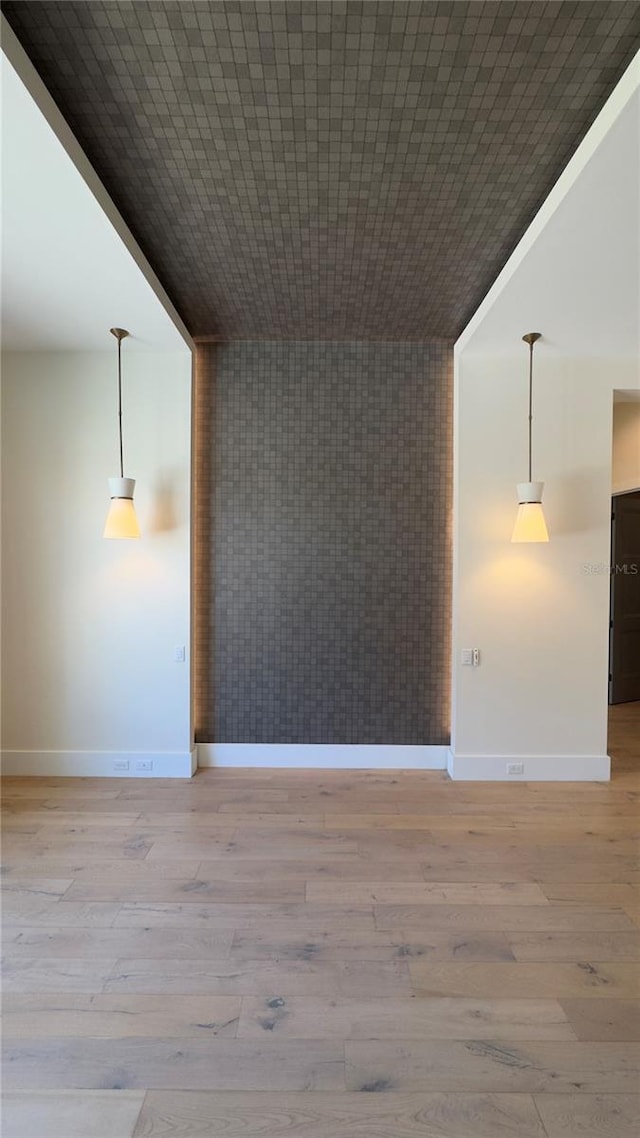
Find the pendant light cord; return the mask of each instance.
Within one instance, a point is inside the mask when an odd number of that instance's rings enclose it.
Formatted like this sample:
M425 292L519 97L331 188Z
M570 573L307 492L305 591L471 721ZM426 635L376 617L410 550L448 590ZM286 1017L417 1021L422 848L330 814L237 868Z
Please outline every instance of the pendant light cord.
M122 339L118 336L117 345L117 421L118 435L120 435L120 477L124 479L124 461L122 443Z
M528 349L528 480L533 481L531 456L532 448L533 422L533 340Z
M109 332L117 339L118 347L117 365L118 373L118 420L119 442L120 472L120 477L124 478L123 447L122 410L122 379L121 352L122 340L129 336L129 332L123 328L113 327Z

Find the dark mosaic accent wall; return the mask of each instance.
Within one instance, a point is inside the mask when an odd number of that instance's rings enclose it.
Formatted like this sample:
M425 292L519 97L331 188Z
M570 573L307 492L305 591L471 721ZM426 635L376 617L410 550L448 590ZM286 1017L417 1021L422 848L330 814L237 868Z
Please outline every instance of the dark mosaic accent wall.
M210 405L214 426L212 569L214 579L209 703L199 735L227 742L434 744L448 741L449 687L451 440L451 347L441 344L235 342L206 350L215 375Z

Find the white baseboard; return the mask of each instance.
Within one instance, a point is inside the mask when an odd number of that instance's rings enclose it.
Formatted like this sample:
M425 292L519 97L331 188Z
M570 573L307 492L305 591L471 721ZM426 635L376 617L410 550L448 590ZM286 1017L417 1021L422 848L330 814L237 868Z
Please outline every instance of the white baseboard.
M106 752L5 750L1 751L2 772L4 776L106 777L129 778L191 778L196 771L197 753L195 747L192 751L178 752ZM152 762L152 770L140 770L137 765L141 762ZM128 769L122 769L120 764L128 764Z
M442 770L446 769L448 747L441 745L363 745L307 744L198 743L198 767L235 767L341 769L409 769Z
M450 750L446 768L452 779L474 781L605 781L610 780L610 759L608 755L557 755L530 756L514 755L459 755ZM507 764L522 763L524 769L522 774L507 774Z

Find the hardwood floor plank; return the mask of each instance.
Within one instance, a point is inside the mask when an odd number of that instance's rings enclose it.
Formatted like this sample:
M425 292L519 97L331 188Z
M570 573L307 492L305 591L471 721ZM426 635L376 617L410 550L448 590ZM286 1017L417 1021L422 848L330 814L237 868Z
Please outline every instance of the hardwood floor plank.
M441 816L431 813L378 814L374 813L355 812L350 814L343 814L338 816L331 814L324 815L325 829L329 832L336 830L365 830L369 831L392 830L430 831ZM474 821L469 822L465 819L454 821L450 812L448 818L449 829L464 829L468 826L474 827ZM508 828L514 830L513 824L508 822Z
M414 1041L402 1043L384 1040L345 1043L347 1089L352 1090L370 1090L410 1092L431 1090L470 1093L481 1091L494 1093L511 1092L532 1093L559 1092L572 1093L576 1088L593 1093L634 1093L640 1084L640 1048L634 1044L569 1042L525 1042L457 1041L439 1040L430 1042Z
M422 874L420 879L426 882L446 884L455 883L499 883L503 884L522 883L536 884L539 876L534 868L512 862L507 859L495 861L484 861L474 866L472 860L459 865L447 866L439 862L433 864L427 861L421 861ZM504 863L508 861L508 869Z
M148 861L182 858L196 859L206 865L207 871L218 872L222 863L230 867L237 862L241 871L242 864L254 865L267 861L283 866L288 865L290 872L308 863L312 866L318 864L338 866L359 865L361 860L355 839L335 841L318 840L313 834L306 843L301 832L292 836L287 832L282 834L276 829L258 834L255 841L244 831L240 838L235 830L217 841L206 828L177 836L172 831L167 831L171 838L159 836L159 830L145 831L154 837L148 856ZM416 880L422 879L416 866Z
M610 858L603 857L595 860L579 854L576 861L573 865L568 862L554 863L547 861L532 864L538 882L556 885L564 884L601 885L612 882L636 883L640 882L640 869L637 856Z
M371 998L358 1000L348 996L338 1000L315 997L268 997L243 997L238 1037L262 1039L265 1035L304 1040L308 1038L418 1040L440 1039L575 1040L576 1036L565 1013L557 1001L528 999L497 1000Z
M592 859L576 853L574 862L554 863L548 859L505 856L493 861L485 860L479 864L474 862L473 856L447 866L440 860L425 860L422 864L423 880L428 881L448 881L517 882L576 883L593 884L623 880L628 883L640 881L640 871L636 858Z
M144 1097L144 1091L37 1091L9 1092L2 1095L2 1138L65 1138L132 1138Z
M232 1093L151 1091L146 1097L134 1138L213 1138L218 1135L228 1138L515 1138L547 1138L531 1097L526 1095L463 1095L429 1094L371 1096L356 1093L329 1095L315 1092L294 1094L236 1094Z
M70 959L66 960L55 957L21 958L18 945L12 954L4 955L2 974L3 992L84 992L93 993L100 990L116 965L116 959L109 958Z
M218 930L261 927L267 923L281 923L285 928L295 930L297 926L318 928L340 924L352 931L373 929L373 912L371 906L355 906L292 904L208 904L124 903L113 923L115 927L191 928L209 926Z
M114 1038L137 1037L157 1038L180 1037L207 1038L212 1035L236 1038L241 998L233 996L212 996L200 994L193 996L163 994L160 1001L157 996L108 994L82 995L75 993L41 993L35 994L6 993L3 998L4 1035L9 1038L84 1037Z
M594 884L574 883L567 884L547 883L541 884L545 894L553 903L596 904L615 904L624 910L636 925L640 923L640 889L638 885L619 882L611 882L607 884L598 883Z
M561 1003L574 1030L578 1039L588 1041L640 1041L640 999L570 999L562 998Z
M18 894L4 896L2 904L2 920L4 929L17 926L26 926L109 927L114 923L121 909L120 902L97 902L91 903L71 902L54 897Z
M507 938L516 960L525 962L546 961L588 961L593 962L604 961L631 960L640 961L640 930L630 931L620 931L612 932L536 933L512 934Z
M167 1039L132 1038L112 1039L65 1038L5 1040L4 1085L7 1090L37 1090L64 1087L71 1089L112 1089L243 1090L319 1090L327 1092L343 1092L345 1088L343 1046L331 1041L306 1040L303 1048L297 1041L271 1041L261 1042L211 1037L204 1040L178 1037Z
M217 931L212 929L164 929L161 935L153 928L28 928L15 927L6 930L4 940L5 951L10 954L19 948L20 958L35 957L92 958L101 954L117 959L126 957L153 958L207 959L211 958L222 959L228 957L234 935L232 930Z
M0 889L4 901L9 896L31 898L59 899L66 893L73 884L73 877L57 878L53 876L30 876L19 873L13 873L1 878Z
M180 787L154 788L155 793L152 797L138 782L129 781L128 786L120 791L118 796L120 800L132 803L140 803L140 810L147 809L152 802L155 811L161 805L166 805L170 811L176 812L184 804L188 807L197 803L199 809L204 808L212 812L219 812L223 805L234 807L238 805L245 805L258 810L274 803L278 807L288 805L291 791L280 786L258 787L252 785L239 788L206 782L197 777Z
M335 961L297 960L242 961L226 960L190 961L187 969L182 959L174 960L118 960L113 973L104 983L104 992L233 994L242 995L296 995L301 994L343 997L349 994L367 996L410 995L410 984L406 961L375 962L361 961L350 963Z
M104 813L92 814L89 825L87 813L82 809L73 809L69 810L38 808L32 802L28 810L3 807L3 830L12 830L14 822L19 826L29 826L53 828L78 826L86 829L90 824L90 828L94 833L96 829L119 827L134 828L140 816L135 810L128 813L118 811L112 814Z
M69 801L89 796L96 800L114 799L119 797L124 789L127 780L115 778L103 781L104 785L96 785L96 780L88 778L44 777L30 779L17 776L7 776L2 779L3 800L8 806L16 800L20 801L49 799L57 795Z
M583 835L608 836L613 829L618 836L638 837L637 806L630 807L628 814L616 814L614 819L606 809L599 813L582 814L574 810L574 804L565 799L558 799L557 814L539 810L540 818L536 819L534 812L514 813L512 805L502 813L494 812L491 805L485 813L457 814L451 808L451 803L444 805L442 814L430 812L430 803L424 813L382 814L325 814L324 823L327 831L372 830L394 830L429 831L436 835L448 834L452 836L477 831L508 836L513 840L520 836L529 840L539 840L543 828L549 840L555 843L562 839L579 840ZM568 817L569 807L574 812Z
M110 884L112 893L114 887L154 886L159 882L192 880L196 877L200 864L198 860L175 860L120 859L85 859L82 855L75 857L64 852L45 862L50 875L69 878L74 887L79 883L91 882L98 888ZM11 885L18 871L37 871L38 863L24 860L15 870L10 862L6 868L3 880L6 887ZM126 860L126 868L122 863Z
M2 823L3 837L3 841L7 841L9 837L17 839L29 835L37 835L39 831L39 826L35 824L30 825L23 823L20 817L15 817L3 812Z
M262 831L274 828L281 830L287 829L292 835L303 830L323 833L324 818L323 814L311 815L296 814L284 816L280 814L267 813L245 814L238 812L224 814L210 811L157 812L150 810L136 816L137 823L145 828L157 829L180 830L196 835L200 829L218 827L220 831L234 831L243 827L251 833L256 826Z
M638 858L638 838L626 836L582 834L573 840L554 831L550 833L540 830L531 836L516 834L512 830L496 829L448 833L439 828L434 832L403 830L356 830L342 832L356 839L361 855L372 861L412 857L422 862L445 867L473 865L501 862L504 868L511 865L539 861L548 865L559 864L576 865L581 858L587 858L592 864L600 859L608 863L612 858Z
M300 821L271 815L266 818L258 819L252 824L250 819L236 819L235 841L237 845L247 844L255 848L254 858L261 856L262 849L271 850L287 849L295 844L301 853L316 860L322 858L328 853L342 854L347 853L359 854L357 835L342 831L332 832L324 828L323 818L317 817L306 819L301 826Z
M637 1138L640 1118L640 1094L623 1095L550 1094L535 1096L535 1101L549 1138Z
M321 903L331 901L348 904L409 905L413 904L476 905L548 905L548 900L538 885L529 883L446 883L434 882L421 884L377 881L373 883L320 881L312 880L307 883L307 901Z
M327 881L370 882L372 878L371 863L355 854L348 856L334 856L332 860L307 859L281 860L268 858L216 861L203 860L200 864L198 875L206 878L211 876L220 881L238 882L259 881L293 881L305 883L310 880ZM420 864L377 863L375 871L375 879L386 882L409 882L422 883L423 879Z
M150 863L170 859L176 862L183 860L197 860L199 865L205 859L210 863L215 862L219 866L235 856L234 830L210 831L205 826L185 833L168 830L152 829L145 831L151 844L146 860Z
M483 930L516 932L523 931L527 932L598 931L633 930L635 926L628 914L621 909L612 907L559 905L511 906L469 905L463 906L375 905L374 914L377 930L385 930L401 927L406 930L426 932L433 929L462 930Z
M344 816L350 816L349 812L359 808L355 795L348 800L331 802L331 795L314 794L294 794L287 803L261 803L260 801L248 802L244 805L235 805L231 802L220 806L219 813L221 817L243 813L248 821L253 814L265 817L269 814L277 815L283 823L288 816L305 815L319 815L324 818L331 817L337 820ZM368 809L382 815L398 814L402 808L401 804L389 800L388 795L368 798Z
M95 789L97 797L106 796L106 797L117 796L131 781L127 778L95 779L89 776L43 775L35 777L16 775L3 775L2 782L3 789L9 796L40 797L44 791L51 791L68 788L71 793L77 793L86 794L87 790Z
M202 841L215 847L231 841L235 831L231 826L220 827L214 819L212 825L204 824L195 828L173 829L165 826L159 827L119 825L98 828L90 824L56 825L44 825L38 831L37 842L52 846L52 856L56 856L54 851L57 846L69 844L74 848L77 842L79 851L84 850L86 845L96 846L98 852L105 849L111 842L115 847L142 844L146 847L154 847L161 842L166 844L166 853L160 855L160 860L168 860L178 856L181 845ZM187 854L190 860L202 860L203 854ZM212 852L211 857L217 856Z
M119 813L122 809L119 805L120 791L113 789L91 788L87 787L80 789L72 787L66 788L51 788L40 786L33 786L31 795L24 792L26 791L7 793L3 791L4 808L10 811L29 811L37 808L46 811L55 811L64 808L72 810L96 809L105 812Z
M275 959L354 960L375 960L408 959L427 956L431 959L448 960L508 961L514 959L506 933L473 933L456 935L445 932L428 933L422 938L400 930L393 932L350 931L342 926L331 929L303 929L299 932L284 931L281 924L270 925L266 923L261 928L236 930L230 954L233 960Z
M488 861L505 858L546 863L557 868L565 867L571 871L582 857L594 865L600 859L608 864L629 859L637 860L639 854L638 837L616 834L613 829L604 835L581 833L577 838L565 833L559 837L554 831L547 832L543 826L531 837L518 835L517 841L502 832L490 834L475 832L457 837L454 845L450 842L441 842L434 846L433 857L444 856L449 849L449 860L445 859L446 865L457 857L466 858L480 857Z
M122 800L118 797L104 798L95 797L91 790L87 790L86 795L79 795L69 800L61 795L50 796L42 802L42 808L46 813L48 822L58 814L63 818L67 812L64 807L68 805L74 811L81 812L85 816L102 816L106 821L102 824L110 824L114 818L119 818L124 825L123 819L135 818L136 812L136 805Z
M640 971L636 964L628 962L580 963L553 962L537 963L519 963L433 962L423 959L409 960L409 968L414 989L419 995L500 998L517 997L524 992L531 998L587 997L592 998L632 998L640 994Z
M45 868L54 875L58 874L54 867L65 864L74 866L119 861L143 861L151 848L151 844L140 843L136 845L112 842L99 842L63 840L59 841L40 841L20 834L20 843L4 837L2 845L3 863L7 870L15 872L20 871L32 876L42 876ZM65 872L58 875L64 878Z
M237 882L220 881L212 874L205 879L193 877L174 880L150 873L145 879L141 874L137 880L130 881L117 878L80 878L70 886L65 896L69 901L104 901L117 900L124 902L200 904L204 902L258 903L301 902L305 900L305 881ZM191 863L177 862L178 867Z

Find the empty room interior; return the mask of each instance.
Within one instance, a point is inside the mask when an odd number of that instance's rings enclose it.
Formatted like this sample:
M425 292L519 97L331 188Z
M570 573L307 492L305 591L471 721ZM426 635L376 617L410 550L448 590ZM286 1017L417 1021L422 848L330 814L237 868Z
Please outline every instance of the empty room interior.
M623 0L2 0L0 48L2 96L2 1138L637 1138L640 1123L640 4Z

